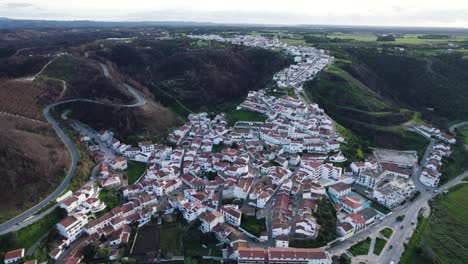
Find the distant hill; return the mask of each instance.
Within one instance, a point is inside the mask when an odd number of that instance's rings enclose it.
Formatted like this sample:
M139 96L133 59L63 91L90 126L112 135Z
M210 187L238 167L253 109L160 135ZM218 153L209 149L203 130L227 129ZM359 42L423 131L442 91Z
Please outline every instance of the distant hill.
M289 59L279 53L261 49L251 48L213 43L210 49L207 43L194 42L187 39L125 44L108 47L103 51L97 52L97 55L112 61L120 71L149 87L152 92L163 104L177 107L176 99L192 111L227 111L235 104L239 103L249 90L262 88L271 81L273 74L289 64ZM182 112L184 116L188 112Z

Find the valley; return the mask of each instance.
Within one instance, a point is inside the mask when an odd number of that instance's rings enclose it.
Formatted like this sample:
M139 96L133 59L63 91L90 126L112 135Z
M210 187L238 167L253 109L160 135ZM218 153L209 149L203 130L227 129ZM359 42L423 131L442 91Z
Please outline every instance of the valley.
M416 34L404 32L394 36L381 33L333 31L317 33L316 29L227 28L223 27L153 28L95 29L86 28L62 34L59 29L44 29L42 38L32 41L25 37L36 32L0 33L7 42L0 44L0 112L1 131L0 173L5 180L0 183L0 219L3 245L0 254L22 246L28 250L27 258L59 263L76 258L89 263L125 259L212 261L232 260L247 264L258 251L267 259L277 253L284 262L289 254L307 254L308 258L331 263L333 258L373 261L377 263L417 263L425 253L433 261L462 256L465 248L438 247L433 241L441 239L451 245L449 222L464 223L455 212L461 200L468 162L466 126L461 122L466 115L468 78L464 74L467 64L464 52L468 36L459 33L439 39L437 34ZM172 235L178 237L170 246L161 244L161 239ZM379 231L389 227L393 233L383 238ZM66 229L70 222L79 225L79 229ZM152 238L142 235L143 229L152 233Z

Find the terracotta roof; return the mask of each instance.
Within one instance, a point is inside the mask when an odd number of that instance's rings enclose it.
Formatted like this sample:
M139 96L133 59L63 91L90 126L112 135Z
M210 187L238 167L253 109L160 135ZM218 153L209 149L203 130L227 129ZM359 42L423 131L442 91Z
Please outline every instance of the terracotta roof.
M20 249L13 250L6 253L4 258L5 262L6 260L20 258L24 256L24 248L18 248Z

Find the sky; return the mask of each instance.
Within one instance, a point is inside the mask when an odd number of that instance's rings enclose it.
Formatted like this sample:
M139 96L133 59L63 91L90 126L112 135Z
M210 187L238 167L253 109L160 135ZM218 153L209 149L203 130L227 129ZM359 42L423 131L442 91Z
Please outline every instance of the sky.
M227 23L272 24L295 25L300 24L331 25L405 26L440 27L461 27L468 28L468 0L319 0L174 0L0 0L0 17L4 17L20 19L78 20L115 21L181 21Z

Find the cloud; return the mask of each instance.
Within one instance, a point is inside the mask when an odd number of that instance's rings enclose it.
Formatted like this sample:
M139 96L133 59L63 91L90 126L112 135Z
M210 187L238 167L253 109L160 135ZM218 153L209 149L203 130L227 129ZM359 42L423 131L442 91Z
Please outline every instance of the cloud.
M27 8L34 7L34 5L30 3L8 2L10 3L5 3L2 5L6 8L11 9L22 9Z

